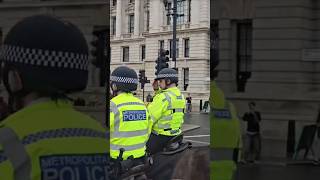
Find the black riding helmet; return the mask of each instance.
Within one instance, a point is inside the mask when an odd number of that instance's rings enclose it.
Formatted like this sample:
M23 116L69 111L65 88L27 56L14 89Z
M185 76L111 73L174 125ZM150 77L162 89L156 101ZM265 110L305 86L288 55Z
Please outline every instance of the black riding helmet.
M117 91L130 92L137 90L138 80L137 74L134 70L129 68L125 66L119 66L121 67L117 67L111 74L110 78L111 84L111 88L113 84L115 84L117 88Z
M87 84L88 76L88 47L85 39L83 35L77 27L70 23L49 15L36 15L24 19L16 24L7 34L0 52L0 59L3 64L3 81L10 94L10 88L8 84L8 72L12 69L17 70L21 75L23 87L23 91L45 93L43 94L68 93L85 89Z
M172 82L170 83L176 83L177 85L178 81L178 72L174 69L169 68L165 68L161 70L158 74L155 80L166 79L164 80L168 79Z

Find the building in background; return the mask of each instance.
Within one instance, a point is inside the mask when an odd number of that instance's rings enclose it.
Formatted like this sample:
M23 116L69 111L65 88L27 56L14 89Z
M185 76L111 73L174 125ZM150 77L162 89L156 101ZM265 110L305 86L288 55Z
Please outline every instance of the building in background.
M125 65L135 69L138 74L140 69L146 69L146 76L152 81L155 76L155 62L159 54L160 48L170 50L172 39L172 16L167 16L168 11L164 4L165 0L110 0L110 20L111 72L116 66ZM179 86L182 91L191 93L196 106L195 110L199 109L200 100L208 100L209 92L209 44L210 46L209 33L210 9L209 0L185 0L178 3L177 13L184 15L177 18L177 46L176 50L177 58L177 66L179 73ZM173 0L166 0L169 8L173 6ZM146 84L146 91L152 91L151 84ZM174 67L174 62L170 61L170 67Z
M53 1L37 0L2 0L0 3L0 46L5 38L6 34L12 27L16 23L26 17L38 14L50 14L67 20L78 26L84 35L88 43L90 50L92 47L90 43L92 41L93 37L92 33L95 28L103 26L107 27L109 23L108 20L108 3L104 0L57 0ZM99 87L99 69L94 66L91 63L89 69L89 74L88 87L86 92L86 96L91 97L88 93L94 96L98 95L99 98L93 97L94 99L98 99L100 104L105 104L104 93L106 88L102 87ZM1 91L5 88L1 85Z
M255 101L262 115L261 130L263 138L263 147L262 152L264 156L271 156L286 157L289 122L295 124L297 142L303 125L315 123L320 99L320 15L320 2L312 0L267 0L234 1L230 0L215 0L212 6L212 22L218 30L219 58L220 63L217 68L219 72L217 82L225 92L226 96L236 104L240 116L245 112L249 101Z

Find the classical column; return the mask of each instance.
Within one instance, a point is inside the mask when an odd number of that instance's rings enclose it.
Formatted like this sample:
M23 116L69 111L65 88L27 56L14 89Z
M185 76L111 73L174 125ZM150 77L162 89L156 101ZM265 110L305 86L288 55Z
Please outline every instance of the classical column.
M191 25L194 26L198 26L200 23L200 5L201 5L199 1L197 0L191 0Z
M150 23L151 27L150 28L150 32L158 32L160 28L160 24L159 20L161 15L159 6L161 5L160 0L152 0L150 6L151 4L150 11L150 18L151 22Z
M140 8L141 10L140 5L140 1L142 0L135 0L135 5L134 20L134 36L139 36L140 32Z
M120 38L122 31L122 0L117 0L116 19L116 37L119 38Z

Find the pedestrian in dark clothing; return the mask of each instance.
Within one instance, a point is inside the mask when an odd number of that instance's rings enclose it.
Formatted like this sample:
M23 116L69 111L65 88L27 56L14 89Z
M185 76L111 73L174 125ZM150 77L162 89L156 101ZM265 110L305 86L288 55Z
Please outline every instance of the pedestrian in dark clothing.
M314 131L312 146L311 145L311 149L313 156L313 160L315 164L319 165L320 163L320 108L318 111L317 121L316 119L316 125L314 125L315 133Z
M190 113L192 110L192 106L191 101L192 103L192 96L191 98L190 93L188 93L188 97L186 97L187 105L187 113Z
M8 106L5 102L3 98L4 97L0 97L0 121L4 120L9 114L9 110L10 111Z
M146 98L147 103L148 102L152 102L153 100L153 98L149 92Z
M251 102L247 105L249 105L249 109L250 111L245 113L242 119L247 122L246 142L245 144L244 153L244 159L245 161L254 162L254 160L256 160L260 159L261 147L260 127L261 116L260 112L255 110L255 108L256 104L253 102Z

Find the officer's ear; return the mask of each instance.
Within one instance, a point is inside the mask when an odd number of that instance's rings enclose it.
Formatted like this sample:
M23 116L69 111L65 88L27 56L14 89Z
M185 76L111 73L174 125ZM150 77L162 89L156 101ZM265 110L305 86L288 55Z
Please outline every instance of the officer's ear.
M166 84L169 85L171 84L171 80L170 79L166 79Z
M16 92L22 90L23 86L21 76L18 71L14 70L10 70L8 73L8 83L10 87L11 92Z
M113 91L117 91L117 87L115 83L112 83L112 89Z

